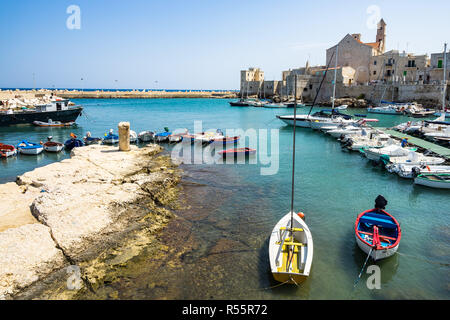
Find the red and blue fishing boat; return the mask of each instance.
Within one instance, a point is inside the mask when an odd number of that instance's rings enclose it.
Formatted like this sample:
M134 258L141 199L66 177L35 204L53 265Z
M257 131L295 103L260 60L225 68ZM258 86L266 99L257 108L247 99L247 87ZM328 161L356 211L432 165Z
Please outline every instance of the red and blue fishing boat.
M374 209L366 210L358 215L355 224L355 233L356 241L361 250L372 257L375 261L390 257L397 251L401 237L401 230L400 225L397 220L383 209L376 208Z
M253 149L246 147L242 148L236 148L225 150L218 152L218 154L224 156L231 155L235 156L242 155L248 156L246 155L252 155L256 154L256 149Z

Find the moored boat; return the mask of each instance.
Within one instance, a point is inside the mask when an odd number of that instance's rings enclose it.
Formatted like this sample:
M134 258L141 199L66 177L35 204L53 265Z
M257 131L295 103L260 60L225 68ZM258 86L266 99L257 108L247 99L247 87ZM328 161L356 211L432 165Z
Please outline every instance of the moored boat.
M51 135L50 137L46 138L49 140L43 144L43 147L46 152L52 152L56 153L61 151L64 147L64 144L57 142L51 141L52 139Z
M76 138L78 137L75 134L71 133L70 135L71 137L72 138L66 141L65 141L64 145L66 149L70 151L71 150L76 147L81 147L84 145L82 141Z
M445 189L450 189L450 173L436 173L432 174L427 173L425 174L421 174L417 176L414 180L415 185L416 184L434 188Z
M130 130L130 143L136 143L138 138L136 132L132 130Z
M36 155L40 154L43 150L43 146L40 144L29 142L26 140L22 140L16 147L19 153L29 155Z
M73 122L68 122L64 123L59 121L54 121L51 119L50 118L47 122L41 121L35 121L32 123L36 126L43 127L68 127L73 125L75 123Z
M113 133L113 129L110 129L109 133L107 135L105 132L105 137L103 139L103 143L106 144L111 144L109 145L117 144L119 141L119 136L114 134Z
M101 138L92 137L90 131L86 132L86 136L83 139L85 145L88 145L97 144L101 143L103 139Z
M223 144L221 145L237 143L240 139L240 136L235 136L233 137L221 137L215 138L212 140L211 141L212 144L219 144L217 145Z
M269 241L269 256L271 272L275 280L279 282L285 282L293 284L298 284L302 282L309 276L312 264L313 256L313 241L311 233L304 220L294 213L288 213L277 223L272 231Z
M355 235L356 241L360 249L372 257L375 261L393 256L398 249L401 237L401 230L400 225L397 220L383 209L379 208L375 208L373 209L367 210L359 214L355 223Z
M144 142L149 142L154 140L155 133L152 131L143 131L139 133L138 136L139 141Z
M17 154L17 150L13 145L9 145L1 143L0 144L0 157L5 158L13 156Z
M249 147L244 147L242 148L237 148L229 149L221 151L218 152L219 155L225 156L234 155L232 156L245 155L252 155L256 154L256 149L248 148Z

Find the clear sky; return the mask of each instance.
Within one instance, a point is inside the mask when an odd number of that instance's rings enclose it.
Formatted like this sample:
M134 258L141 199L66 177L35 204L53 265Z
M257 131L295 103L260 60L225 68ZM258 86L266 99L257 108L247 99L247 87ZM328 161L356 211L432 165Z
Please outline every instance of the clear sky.
M361 33L363 42L374 42L376 31L372 22L379 12L387 24L387 50L398 49L419 54L442 52L444 42L450 42L450 0L415 1L411 0L380 1L350 0L341 1L329 0L304 1L300 0L125 0L1 0L0 5L0 87L35 87L104 88L230 89L239 89L239 71L251 67L261 67L265 72L266 79L280 79L282 70L304 66L307 59L313 65L325 63L325 50L335 44L348 33ZM71 14L66 12L70 4L80 7L80 29L68 29L66 23Z

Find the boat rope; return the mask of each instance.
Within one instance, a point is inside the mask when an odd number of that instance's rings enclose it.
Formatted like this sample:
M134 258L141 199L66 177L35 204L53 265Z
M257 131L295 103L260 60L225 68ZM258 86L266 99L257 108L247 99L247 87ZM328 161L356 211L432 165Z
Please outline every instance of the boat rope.
M354 288L356 287L360 279L365 268L373 249L373 247L371 247L371 248L362 268L354 284Z
M320 84L314 99L310 109L308 113L308 117L309 116L314 106L319 94L321 88L326 77L328 69L329 69L331 62L335 54L335 52L334 51L328 63L328 64L323 77ZM336 58L337 60L337 57Z
M403 253L397 251L396 253L399 255L407 257L414 258L418 260L424 261L433 264L435 264L446 267L450 267L450 263L446 263L437 261L433 261L428 259L426 259L416 256Z

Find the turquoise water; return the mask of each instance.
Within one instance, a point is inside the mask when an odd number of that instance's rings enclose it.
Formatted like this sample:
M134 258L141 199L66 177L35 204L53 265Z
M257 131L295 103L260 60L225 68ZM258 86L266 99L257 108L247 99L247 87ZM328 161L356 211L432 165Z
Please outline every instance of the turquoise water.
M195 248L185 256L183 266L172 273L146 274L144 258L139 262L142 273L133 275L131 288L129 279L105 285L118 290L120 298L165 298L168 292L175 292L170 297L178 299L218 298L263 299L449 299L450 231L449 226L450 192L412 185L412 180L405 180L372 165L357 153L342 152L339 142L328 136L308 129L297 129L295 210L304 212L314 240L314 258L311 276L300 288L287 286L266 289L276 284L271 278L268 261L267 240L274 225L290 208L291 167L292 157L292 129L274 117L278 114L292 114L292 109L237 108L229 107L227 99L187 99L117 100L75 100L85 107L86 115L79 119L77 128L46 129L23 126L19 127L0 128L0 142L17 144L24 137L35 143L53 134L55 141L64 141L72 131L82 137L88 129L95 136L101 136L111 128L116 130L118 121L130 121L133 131L161 130L165 127L193 129L195 120L203 120L203 129L215 128L228 129L279 129L279 151L271 150L273 155L279 154L279 171L274 175L260 175L261 164L185 165L188 180L205 184L205 191L192 191L198 198L186 219L190 221L190 231L196 242ZM399 220L402 228L402 238L398 255L376 263L381 269L381 290L369 290L365 284L367 277L365 273L355 290L353 285L366 257L355 243L353 228L357 214L372 207L377 194L383 194L388 200L387 210ZM0 181L12 181L16 175L69 156L63 153L59 155L21 156L1 162ZM411 119L406 117L385 115L370 115L380 119L379 126L391 126ZM143 283L150 277L162 281L164 290L148 289ZM227 241L230 250L213 255L216 246ZM362 110L352 110L348 113L366 113ZM298 109L302 114L309 109Z

